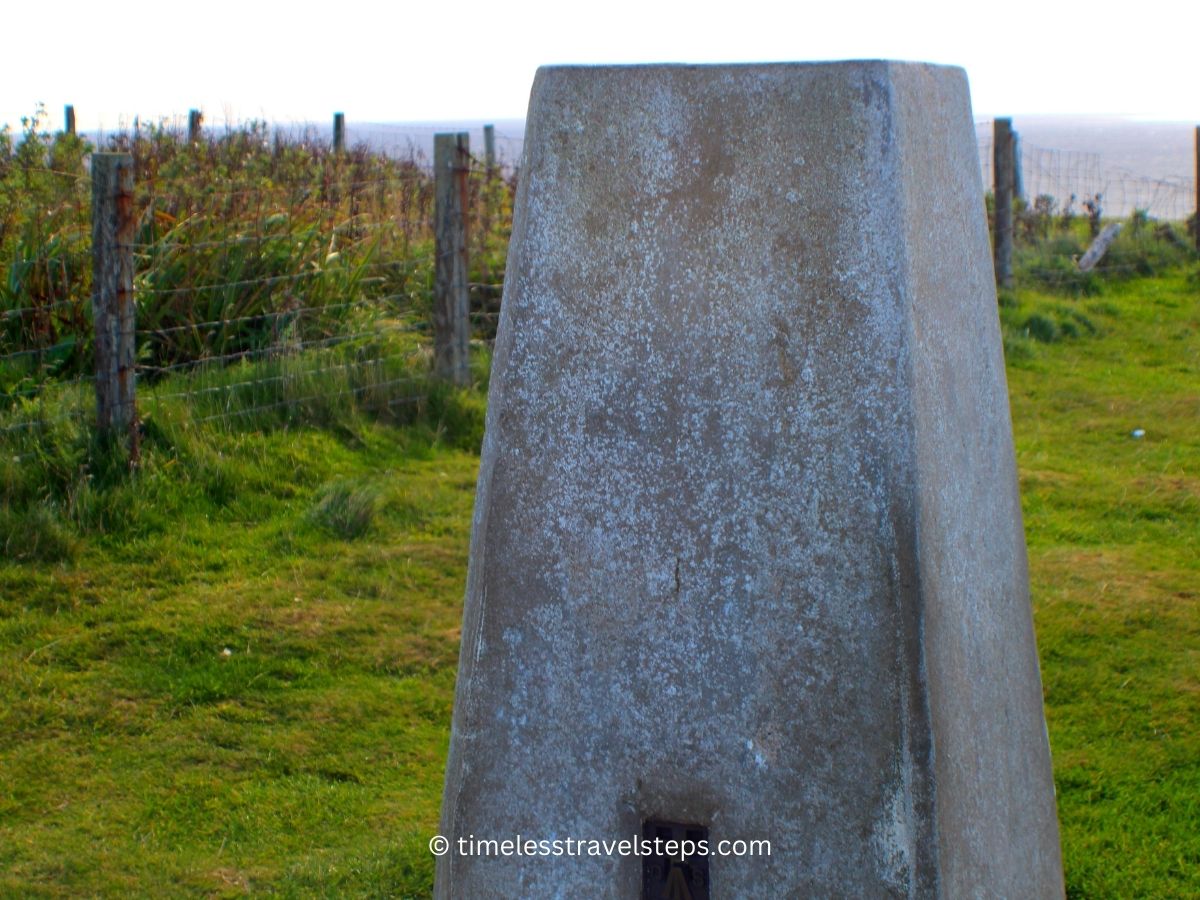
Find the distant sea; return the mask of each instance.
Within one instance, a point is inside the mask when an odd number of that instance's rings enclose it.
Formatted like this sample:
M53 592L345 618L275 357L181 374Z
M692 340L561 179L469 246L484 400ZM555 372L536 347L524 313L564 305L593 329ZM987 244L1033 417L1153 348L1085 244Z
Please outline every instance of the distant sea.
M1135 209L1146 209L1152 217L1181 221L1195 211L1195 124L1179 122L1163 122L1114 117L1013 116L1013 129L1018 133L1025 195L1031 201L1042 193L1053 196L1061 208L1075 195L1074 209L1078 212L1083 199L1100 195L1104 215L1127 216ZM975 122L985 185L991 184L992 124L990 119Z
M402 157L414 156L418 161L427 162L432 158L434 136L439 133L468 132L472 154L481 159L484 153L484 126L489 123L494 127L497 161L508 169L519 165L523 144L525 123L523 119L497 119L493 120L466 120L431 122L346 122L346 141L348 146L362 143L375 150ZM292 125L281 124L273 127L285 136L311 136L324 141L332 141L332 125L327 123L315 124L300 123Z
M1040 194L1051 194L1061 207L1071 202L1078 212L1083 199L1099 194L1106 215L1129 215L1135 208L1148 209L1153 217L1182 220L1195 209L1195 124L1180 122L1159 122L1117 117L1015 116L1012 123L1020 138L1024 194L1031 200ZM483 119L433 122L346 122L347 144L361 143L393 155L412 156L427 163L431 157L435 133L467 131L473 154L483 157ZM497 160L508 169L519 166L524 138L524 119L494 119ZM975 124L985 186L991 183L991 119L978 119ZM274 126L285 135L304 135L327 141L332 135L330 123L300 124Z
M1193 179L1195 173L1195 123L1143 121L1127 118L1107 117L1013 116L1013 127L1027 145L1041 148L1098 154L1104 169L1152 179ZM976 121L977 135L990 141L993 125L991 119Z

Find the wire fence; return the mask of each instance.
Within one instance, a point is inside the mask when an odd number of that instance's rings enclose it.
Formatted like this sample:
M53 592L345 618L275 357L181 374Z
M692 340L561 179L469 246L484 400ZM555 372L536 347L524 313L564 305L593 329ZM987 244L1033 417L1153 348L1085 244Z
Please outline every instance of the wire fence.
M141 127L106 137L99 150L128 152L133 160L131 279L136 316L133 358L141 418L269 424L311 414L320 404L385 409L419 403L427 388L437 254L435 236L435 177L426 144L434 134L409 134L406 152L367 144L337 149L313 132L286 136L254 123L197 138L166 127ZM71 134L38 132L36 124L16 140L0 131L0 406L1 450L18 459L38 451L38 441L48 430L90 424L96 416L95 317L91 300L94 257L91 144ZM1099 154L1021 146L1019 191L1026 198L1015 218L1019 278L1060 289L1088 290L1098 278L1142 274L1193 252L1181 224L1197 206L1192 180L1146 178L1106 169ZM521 136L491 131L488 157L468 156L464 201L470 323L475 340L494 338L502 287ZM1076 261L1104 217L1131 217L1137 244L1114 245L1099 272L1080 272ZM985 184L992 182L992 141L981 140L978 147Z
M130 153L135 169L130 250L135 317L133 366L141 421L158 418L267 424L312 413L315 405L389 409L417 403L426 390L435 264L434 177L425 158L376 152L361 146L339 152L315 141L275 141L253 127L191 142L165 129L142 129L111 136L100 150ZM18 460L38 452L38 442L55 428L87 426L96 418L95 315L92 305L93 251L91 145L71 134L47 135L30 128L20 141L0 144L0 243L6 271L0 293L0 440L7 455ZM493 338L515 182L513 169L470 156L465 202L474 336L484 341Z
M1159 221L1184 222L1197 210L1195 179L1186 177L1159 178L1143 176L1122 169L1105 166L1100 153L1043 148L1021 142L1018 147L1019 194L1031 205L1039 198L1050 198L1058 214L1085 214L1084 202L1099 203L1105 215L1121 218L1128 217L1139 211ZM985 187L993 184L993 141L984 137L977 142Z

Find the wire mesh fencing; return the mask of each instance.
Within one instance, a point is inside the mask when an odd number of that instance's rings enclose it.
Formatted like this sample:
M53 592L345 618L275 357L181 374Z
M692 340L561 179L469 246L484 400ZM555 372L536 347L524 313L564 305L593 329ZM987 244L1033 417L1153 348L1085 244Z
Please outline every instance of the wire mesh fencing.
M0 146L0 175L0 244L7 265L0 289L0 433L7 443L29 444L39 431L86 418L94 408L93 378L87 355L90 320L91 233L90 180L82 168L73 166L72 148L52 145L44 155L20 154L16 148Z
M1043 288L1077 295L1099 293L1105 281L1156 274L1193 261L1197 255L1196 186L1194 179L1143 177L1105 166L1101 154L1068 150L1051 150L1008 139L1003 157L997 157L994 139L980 138L978 150L987 196L989 222L995 247L999 284ZM1012 196L1012 220L997 226L996 205L1000 198ZM1009 120L996 120L995 134L1011 134ZM1001 166L1005 183L1001 186L996 166Z
M420 404L429 381L437 257L435 227L436 175L425 146L434 134L411 135L405 152L365 144L338 149L312 130L287 135L258 122L218 133L145 125L104 138L100 149L130 154L135 175L128 206L133 237L129 243L136 322L131 335L140 416L261 426L314 416L346 405L383 410ZM0 448L20 460L55 428L85 428L94 420L98 388L93 293L92 144L70 133L47 134L36 119L16 137L0 130ZM1188 179L1148 178L1106 169L1099 154L1023 146L1019 162L1021 195L1014 218L1018 279L1065 290L1090 290L1097 278L1151 273L1159 266L1195 257L1182 223L1195 210L1195 183ZM495 338L521 136L514 130L489 133L489 156L468 155L463 195L471 335L482 342ZM1098 272L1080 272L1076 262L1104 219L1129 218L1129 237L1113 245ZM992 182L992 142L982 139L978 147L985 184Z
M421 156L400 157L357 147L340 153L311 140L282 141L255 126L193 141L165 128L143 128L110 137L104 149L130 154L136 175L128 212L133 218L132 283L136 314L134 363L140 417L173 416L191 421L275 422L341 404L381 410L418 402L427 380L435 247L433 173ZM89 145L70 134L47 135L30 128L21 141L0 146L0 244L8 267L0 302L0 436L18 460L49 429L95 418L92 206ZM496 166L471 158L467 206L474 321L480 340L493 336L511 208L512 181Z
M1151 177L1104 165L1101 155L1096 153L1038 147L1021 142L1018 146L1018 193L1030 207L1041 199L1043 206L1051 206L1051 213L1066 217L1088 215L1087 203L1099 206L1104 216L1123 218L1139 213L1149 218L1169 222L1184 222L1197 210L1195 179L1183 177ZM994 182L992 140L984 138L977 143L984 184L990 187Z

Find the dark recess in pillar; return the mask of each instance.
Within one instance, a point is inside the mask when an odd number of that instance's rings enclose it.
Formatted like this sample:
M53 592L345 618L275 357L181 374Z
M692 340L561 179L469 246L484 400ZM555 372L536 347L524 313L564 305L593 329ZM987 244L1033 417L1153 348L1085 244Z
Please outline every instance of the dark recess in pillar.
M708 827L655 820L645 820L642 827L642 838L653 845L650 849L663 851L642 855L642 900L710 900L709 856L705 854L686 853L687 849L697 847L701 841L708 842ZM667 854L668 845L675 852Z

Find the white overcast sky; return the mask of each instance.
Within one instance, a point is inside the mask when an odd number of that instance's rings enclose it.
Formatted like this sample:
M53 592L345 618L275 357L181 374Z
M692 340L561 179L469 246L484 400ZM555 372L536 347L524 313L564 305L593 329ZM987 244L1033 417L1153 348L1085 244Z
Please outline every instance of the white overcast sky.
M14 127L42 101L54 128L60 127L63 104L75 104L80 129L111 129L141 118L177 117L198 106L212 124L224 120L327 121L334 110L343 110L350 122L523 118L536 66L551 63L712 62L884 58L963 65L969 75L975 116L1044 114L1129 115L1152 119L1200 122L1200 84L1195 80L1197 7L1190 3L1030 2L827 0L815 2L600 0L587 3L453 0L366 2L362 0L296 0L292 2L132 0L111 4L62 0L48 5L20 2L6 5L0 42L0 122Z

